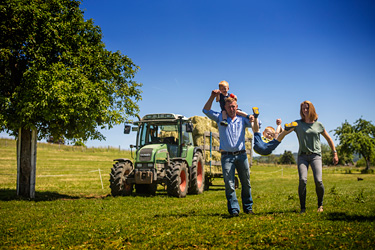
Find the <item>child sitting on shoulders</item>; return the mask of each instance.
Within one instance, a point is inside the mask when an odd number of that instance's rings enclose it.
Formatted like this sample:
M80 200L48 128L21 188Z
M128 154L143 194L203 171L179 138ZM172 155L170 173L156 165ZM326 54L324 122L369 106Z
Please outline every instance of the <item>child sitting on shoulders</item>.
M229 88L229 83L226 81L220 81L219 84L220 96L219 94L216 98L216 102L219 102L222 114L222 118L224 119L220 122L220 125L224 126L228 126L227 118L227 114L225 110L225 99L229 97L231 97L235 99L237 102L237 96L228 92ZM235 114L248 118L248 120L250 116L246 113L239 109L237 109L237 113Z

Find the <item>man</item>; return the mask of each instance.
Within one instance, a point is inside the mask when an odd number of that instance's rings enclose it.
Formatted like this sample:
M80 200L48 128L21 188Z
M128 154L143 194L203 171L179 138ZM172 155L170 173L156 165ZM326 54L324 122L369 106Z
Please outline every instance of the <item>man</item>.
M227 117L228 126L219 125L222 120L222 113L211 110L212 104L216 96L220 94L220 90L213 90L209 99L203 109L203 113L211 119L217 122L219 130L221 158L222 169L225 185L225 191L227 202L228 211L231 216L238 216L240 211L239 203L235 191L235 172L236 168L242 186L241 193L242 202L244 213L253 214L252 208L253 202L251 194L250 177L249 165L245 147L245 131L246 127L251 127L251 122L254 118L251 114L250 119L244 117L235 115L238 107L236 99L229 97L226 99L225 108L228 118Z

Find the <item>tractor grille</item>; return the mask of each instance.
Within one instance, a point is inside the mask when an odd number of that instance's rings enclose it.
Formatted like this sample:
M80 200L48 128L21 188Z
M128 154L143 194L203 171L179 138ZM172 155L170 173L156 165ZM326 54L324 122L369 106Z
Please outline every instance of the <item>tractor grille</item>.
M139 160L142 161L151 161L152 153L153 149L149 148L144 148L146 149L141 149L139 155Z

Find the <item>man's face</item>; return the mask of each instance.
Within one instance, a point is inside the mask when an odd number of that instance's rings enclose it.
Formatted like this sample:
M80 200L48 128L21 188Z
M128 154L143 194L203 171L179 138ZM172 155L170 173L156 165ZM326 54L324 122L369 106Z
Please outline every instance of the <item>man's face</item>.
M226 102L225 107L226 111L228 115L228 116L232 118L236 116L237 106L238 108L237 102L235 101L231 102L230 104L230 102Z

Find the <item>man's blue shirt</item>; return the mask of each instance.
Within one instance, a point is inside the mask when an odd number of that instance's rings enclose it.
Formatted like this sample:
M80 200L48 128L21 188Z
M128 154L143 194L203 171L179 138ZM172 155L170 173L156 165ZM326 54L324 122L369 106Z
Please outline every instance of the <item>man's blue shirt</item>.
M217 112L212 110L207 110L203 109L203 113L209 118L217 122L219 130L220 140L220 149L224 151L231 152L239 151L241 150L245 150L245 133L246 127L251 127L251 123L247 118L240 116L236 116L233 121L230 117L227 118L228 126L224 126L220 125L220 121L222 121L222 116L221 112Z

